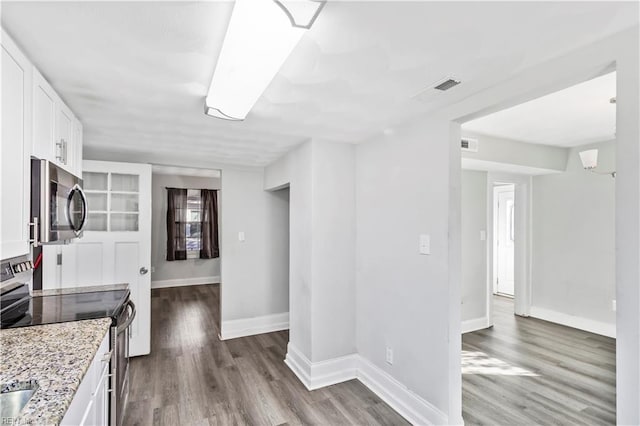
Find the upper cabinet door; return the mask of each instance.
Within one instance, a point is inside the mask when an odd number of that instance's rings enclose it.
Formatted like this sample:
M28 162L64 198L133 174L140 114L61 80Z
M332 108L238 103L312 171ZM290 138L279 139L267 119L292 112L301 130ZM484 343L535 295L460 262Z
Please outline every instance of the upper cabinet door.
M56 100L57 96L51 87L38 71L34 67L33 72L33 155L41 159L46 159L54 161L55 155L55 144Z
M74 174L82 179L83 157L83 127L81 122L77 118L74 123L74 167L75 171Z
M7 34L2 31L1 74L1 118L2 122L1 131L2 140L0 154L1 170L0 191L0 251L2 259L29 254L30 188L31 120L32 65L16 46Z
M57 103L56 112L56 136L54 145L55 161L56 163L74 174L74 134L73 123L75 118L69 109L61 101Z

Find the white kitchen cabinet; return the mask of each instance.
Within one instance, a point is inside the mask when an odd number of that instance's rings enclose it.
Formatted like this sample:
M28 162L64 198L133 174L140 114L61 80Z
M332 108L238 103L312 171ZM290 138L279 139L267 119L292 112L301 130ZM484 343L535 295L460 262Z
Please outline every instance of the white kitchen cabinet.
M38 158L52 160L53 162L54 155L56 108L55 104L57 95L48 83L37 70L33 67L33 155Z
M74 159L75 149L74 142L75 142L73 125L75 118L69 108L60 101L56 102L56 136L54 146L55 162L75 175L75 163Z
M32 65L6 33L2 30L1 85L1 125L0 173L0 239L0 254L3 259L28 254L29 250L30 192L31 116Z
M79 386L60 425L87 426L106 426L109 422L108 400L109 372L109 362L111 355L109 348L109 333L107 333L102 342L88 370Z
M81 122L76 118L73 125L74 133L73 141L74 155L74 174L82 179L82 172L83 138L83 127Z
M33 67L33 155L41 159L46 159L74 174L81 173L81 163L78 159L78 152L82 153L80 145L82 141L77 139L77 130L76 126L78 121L72 112L37 69Z

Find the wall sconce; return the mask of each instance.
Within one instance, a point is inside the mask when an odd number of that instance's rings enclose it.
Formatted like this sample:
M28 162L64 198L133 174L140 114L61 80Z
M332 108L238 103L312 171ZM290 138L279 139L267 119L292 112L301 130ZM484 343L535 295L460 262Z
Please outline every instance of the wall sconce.
M223 44L206 98L204 111L207 115L227 120L238 121L244 120L249 112L265 90L300 40L316 20L325 4L325 0L236 0Z
M579 152L579 155L584 169L593 173L597 174L606 175L611 175L614 179L616 176L616 171L608 172L599 172L594 169L597 167L598 153L598 149L590 149L592 150L587 150Z

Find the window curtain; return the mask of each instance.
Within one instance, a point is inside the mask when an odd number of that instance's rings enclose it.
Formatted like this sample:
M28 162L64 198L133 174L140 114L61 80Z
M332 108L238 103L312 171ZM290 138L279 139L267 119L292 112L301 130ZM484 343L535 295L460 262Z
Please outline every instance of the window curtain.
M203 259L219 258L218 231L218 219L217 194L215 190L202 189L201 192L202 213L201 218L201 243L200 258Z
M187 189L167 188L167 198L168 202L167 211L167 261L184 260L187 258L186 242L187 198Z

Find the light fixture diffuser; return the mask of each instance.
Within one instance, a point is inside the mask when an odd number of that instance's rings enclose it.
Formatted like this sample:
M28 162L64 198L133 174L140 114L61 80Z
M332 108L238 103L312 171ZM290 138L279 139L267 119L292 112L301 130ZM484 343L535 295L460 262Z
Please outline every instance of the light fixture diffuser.
M589 150L578 152L584 169L589 170L597 168L598 152L597 148Z
M296 16L306 19L310 27L325 3L311 0L270 1L266 0L236 0L227 31L205 102L205 113L212 116L229 120L243 120L267 87L309 27L294 26L291 17ZM296 13L286 13L288 6Z

